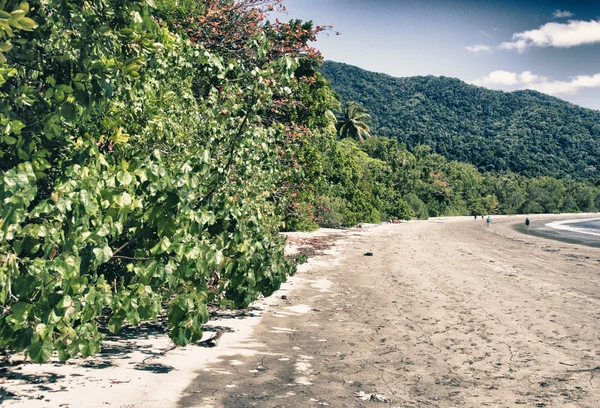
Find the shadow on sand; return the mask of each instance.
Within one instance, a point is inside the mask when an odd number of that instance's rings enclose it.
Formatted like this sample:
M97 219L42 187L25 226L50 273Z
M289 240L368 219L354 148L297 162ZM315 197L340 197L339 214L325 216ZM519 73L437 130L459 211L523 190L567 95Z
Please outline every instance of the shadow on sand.
M43 365L49 367L57 367L73 365L90 369L100 370L125 364L131 364L133 369L158 374L166 374L176 369L171 366L153 362L155 358L161 357L177 347L172 345L165 347L156 347L157 343L164 343L169 331L166 317L162 316L155 321L142 324L138 327L124 326L118 334L109 334L105 327L100 330L106 334L101 352L88 358L75 358L66 362L55 360ZM55 383L68 377L82 377L81 374L58 375L50 372L45 372L40 375L29 375L22 372L23 367L33 363L23 360L23 354L12 356L5 356L4 360L0 359L0 406L10 400L41 400L47 398L44 394L68 391L66 386L57 387ZM210 314L210 320L225 319L240 319L255 316L259 313L260 308L250 307L249 309L236 311L222 310L213 310ZM27 387L27 392L17 393L9 391L6 386L10 384L19 384L20 388ZM206 327L207 333L219 330L226 332L233 332L231 328L215 325ZM139 353L145 356L141 362L127 361L132 359L132 355ZM197 347L214 347L214 343L197 343Z

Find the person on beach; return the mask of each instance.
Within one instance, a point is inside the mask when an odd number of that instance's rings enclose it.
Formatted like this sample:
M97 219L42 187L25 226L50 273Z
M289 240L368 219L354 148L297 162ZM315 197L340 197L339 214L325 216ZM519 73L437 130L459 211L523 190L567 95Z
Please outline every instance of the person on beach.
M530 223L530 221L528 217L527 217L525 221L525 224L527 232L529 231Z
M487 224L488 229L491 225L492 221L490 216L488 215L486 222Z

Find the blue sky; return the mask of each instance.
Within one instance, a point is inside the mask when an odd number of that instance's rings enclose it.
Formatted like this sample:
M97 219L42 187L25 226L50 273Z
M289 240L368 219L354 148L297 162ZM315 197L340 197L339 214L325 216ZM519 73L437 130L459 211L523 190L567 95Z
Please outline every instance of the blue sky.
M600 0L526 1L498 0L284 0L288 10L288 17L314 21L315 25L333 24L341 36L321 34L316 44L326 59L355 65L365 69L397 76L430 75L455 77L480 86L501 90L535 89L588 108L600 109Z

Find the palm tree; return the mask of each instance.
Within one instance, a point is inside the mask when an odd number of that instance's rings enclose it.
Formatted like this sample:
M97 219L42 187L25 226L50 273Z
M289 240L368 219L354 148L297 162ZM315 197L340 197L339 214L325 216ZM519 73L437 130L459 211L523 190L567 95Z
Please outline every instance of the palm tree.
M341 114L337 116L336 130L337 130L339 139L347 138L351 138L363 143L365 139L370 137L370 130L367 123L370 119L370 115L367 113L366 109L357 103L352 101L347 103Z

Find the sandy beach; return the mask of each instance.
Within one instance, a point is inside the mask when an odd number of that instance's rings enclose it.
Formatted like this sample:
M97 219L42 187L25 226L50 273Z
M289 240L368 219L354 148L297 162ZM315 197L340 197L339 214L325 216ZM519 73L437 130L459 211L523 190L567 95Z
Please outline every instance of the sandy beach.
M311 248L312 259L276 294L245 313L225 314L210 324L226 332L214 348L194 346L163 352L170 346L159 324L115 339L102 355L65 364L15 365L0 367L0 402L6 407L313 407L326 406L337 407L483 407L600 407L600 249L518 233L512 227L525 221L521 216L497 216L489 229L484 220L462 217L372 226L342 231L289 234L293 248ZM533 220L572 217L547 215L529 217Z

